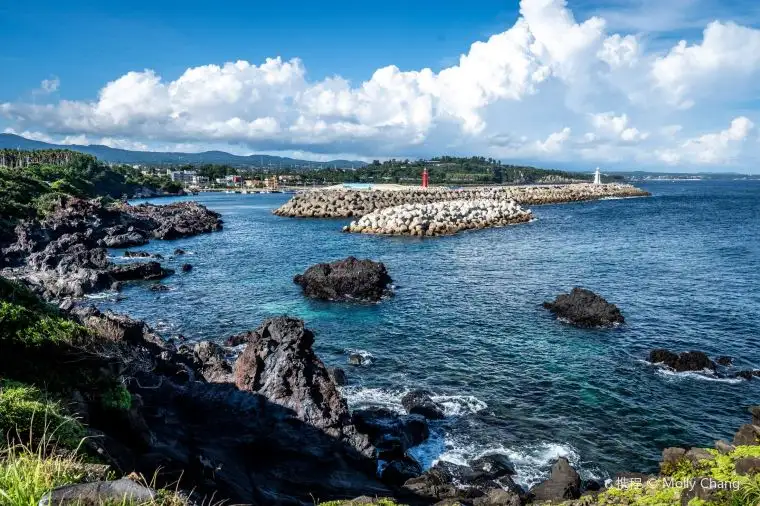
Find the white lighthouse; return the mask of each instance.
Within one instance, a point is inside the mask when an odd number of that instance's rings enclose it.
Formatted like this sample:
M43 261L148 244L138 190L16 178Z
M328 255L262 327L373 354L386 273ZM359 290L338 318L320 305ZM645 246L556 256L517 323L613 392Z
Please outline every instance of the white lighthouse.
M593 184L596 185L601 185L601 176L599 167L597 167L594 176L594 180Z

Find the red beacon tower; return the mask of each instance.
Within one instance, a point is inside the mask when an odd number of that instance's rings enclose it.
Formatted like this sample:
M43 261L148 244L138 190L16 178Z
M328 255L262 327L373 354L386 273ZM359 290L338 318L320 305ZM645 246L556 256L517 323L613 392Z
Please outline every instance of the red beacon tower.
M423 188L427 188L429 183L429 177L428 170L426 167L423 171L422 178L422 186Z

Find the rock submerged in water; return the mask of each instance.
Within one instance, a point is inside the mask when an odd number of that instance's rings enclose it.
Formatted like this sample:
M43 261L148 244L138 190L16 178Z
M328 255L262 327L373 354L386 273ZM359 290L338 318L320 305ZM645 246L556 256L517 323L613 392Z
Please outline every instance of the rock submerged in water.
M401 398L401 403L405 410L410 414L416 414L421 415L428 419L435 420L444 418L445 416L443 409L433 401L431 392L424 390L415 390L408 393Z
M371 261L367 259L361 260L351 256L343 260L339 260L331 263L322 263L309 267L305 272L294 277L294 282L302 287L304 295L311 298L322 300L341 301L352 300L376 302L386 295L391 294L389 286L392 281L383 263Z
M716 371L716 364L710 359L706 353L699 351L689 351L678 354L666 349L653 349L649 355L649 362L656 364L662 364L677 372L696 371L708 370L714 372Z
M568 294L561 294L552 302L544 302L543 306L562 319L566 320L572 324L581 328L610 327L626 322L618 307L591 291L580 287L576 287Z

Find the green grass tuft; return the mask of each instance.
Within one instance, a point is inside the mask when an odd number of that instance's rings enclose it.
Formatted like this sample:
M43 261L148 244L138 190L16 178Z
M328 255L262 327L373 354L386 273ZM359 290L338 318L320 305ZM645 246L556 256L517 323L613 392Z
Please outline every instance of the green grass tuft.
M0 379L0 439L0 447L5 446L4 443L11 440L20 440L26 443L37 444L41 441L50 441L66 448L73 449L78 447L85 435L85 431L83 427L78 421L64 413L59 403L47 398L45 394L35 387L17 382Z

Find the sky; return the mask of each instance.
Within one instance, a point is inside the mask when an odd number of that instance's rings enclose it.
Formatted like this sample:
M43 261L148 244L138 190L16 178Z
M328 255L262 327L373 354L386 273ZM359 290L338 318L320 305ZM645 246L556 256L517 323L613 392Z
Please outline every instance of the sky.
M596 167L612 170L731 171L758 173L760 143L760 3L749 0L547 0L495 1L412 0L306 2L208 1L85 0L20 2L0 1L0 131L49 142L106 145L129 149L191 151L218 149L241 154L266 153L316 159L424 158L440 155L480 155L512 162L564 168Z

